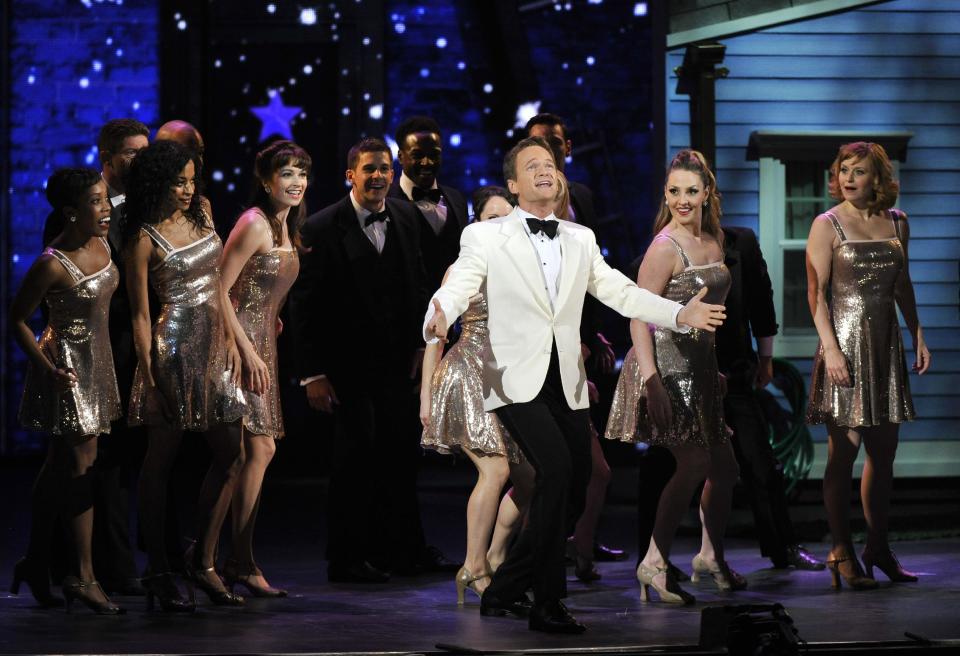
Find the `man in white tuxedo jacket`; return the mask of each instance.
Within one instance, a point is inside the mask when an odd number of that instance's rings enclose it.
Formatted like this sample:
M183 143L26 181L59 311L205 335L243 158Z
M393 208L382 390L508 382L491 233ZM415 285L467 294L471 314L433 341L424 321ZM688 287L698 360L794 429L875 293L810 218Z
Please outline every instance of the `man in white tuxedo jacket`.
M548 144L538 137L521 140L505 157L504 172L509 190L518 197L518 207L506 217L469 225L462 233L459 258L452 266L446 283L434 294L423 329L427 342L445 337L448 325L465 310L472 295L485 289L489 310L489 343L484 355L484 401L487 411L495 411L536 471L536 483L526 526L480 600L483 615L529 615L530 629L575 634L586 629L567 612L560 600L565 587L564 550L566 534L582 510L591 468L587 381L580 350L580 321L585 292L627 317L678 330L694 327L712 330L723 321L723 307L701 303L702 291L684 307L641 288L605 263L592 231L575 223L557 221L553 214L558 189L555 163ZM526 591L533 587L533 607L526 600Z

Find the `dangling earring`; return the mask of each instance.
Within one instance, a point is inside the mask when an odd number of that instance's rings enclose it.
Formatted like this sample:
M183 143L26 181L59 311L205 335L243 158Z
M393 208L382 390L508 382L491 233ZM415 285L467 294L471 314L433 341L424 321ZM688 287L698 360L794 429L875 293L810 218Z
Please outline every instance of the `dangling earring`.
M77 218L77 216L75 215L71 215L67 217L70 222L76 222Z
M705 200L703 204L703 209L708 209L709 205L709 200Z
M268 186L264 186L264 188L265 192L269 195L271 192L271 188Z

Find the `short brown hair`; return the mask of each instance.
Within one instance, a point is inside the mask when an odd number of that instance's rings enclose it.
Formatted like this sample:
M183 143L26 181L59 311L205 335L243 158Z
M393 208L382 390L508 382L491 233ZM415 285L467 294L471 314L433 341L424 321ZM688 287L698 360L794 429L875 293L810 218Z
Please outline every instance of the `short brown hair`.
M556 164L553 151L547 141L540 137L525 137L518 142L505 156L503 167L503 173L505 182L509 180L516 180L516 159L520 151L533 146L538 146L544 149L549 153Z
M376 138L364 138L349 149L347 157L347 166L348 170L354 170L358 164L361 154L369 152L387 152L392 157L392 152L389 146L382 139Z
M888 156L883 147L876 143L862 141L845 144L841 146L836 158L830 168L830 173L828 189L831 197L839 201L843 200L839 179L839 170L842 162L851 159L858 161L868 158L873 168L876 182L873 186L873 200L868 203L867 208L871 215L892 207L896 202L899 192L899 182L894 179L892 165Z
M134 136L140 136L149 137L149 128L144 124L136 119L123 118L119 119L113 119L104 124L98 133L97 147L103 162L105 154L107 159L112 155L117 154L122 147L125 139Z

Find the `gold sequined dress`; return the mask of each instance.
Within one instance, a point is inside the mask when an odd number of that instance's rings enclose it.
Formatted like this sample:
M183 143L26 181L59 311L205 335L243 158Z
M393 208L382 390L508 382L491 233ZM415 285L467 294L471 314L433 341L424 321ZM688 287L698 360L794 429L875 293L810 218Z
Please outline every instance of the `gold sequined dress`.
M143 229L164 255L163 260L149 271L149 279L162 307L153 327L151 354L156 387L149 387L139 363L134 376L128 419L130 425L155 425L201 432L215 425L239 420L245 414L245 401L242 391L232 384L226 366L226 349L219 291L219 261L223 246L214 231L186 246L175 248L151 225L144 225Z
M847 240L837 217L827 212L841 241L832 254L831 277L831 319L840 350L846 358L852 386L835 385L826 375L822 344L818 345L813 365L806 421L811 424L832 422L840 426L854 427L911 421L915 416L909 384L904 345L895 307L895 284L905 265L905 256L899 235L899 227L891 212L896 237L878 240Z
M653 333L654 347L657 369L670 399L673 418L670 432L660 434L648 416L644 381L634 349L630 349L624 361L614 395L605 435L609 439L669 446L691 443L705 448L724 443L729 439L723 419L723 405L714 342L715 333L697 329L682 333L659 327ZM669 280L662 294L666 298L685 304L703 287L709 288L703 302L722 305L731 285L730 273L722 261L694 267L677 241L667 235L662 235L674 244L685 268Z
M482 356L489 334L487 323L488 309L484 294L480 293L472 298L461 319L462 330L459 340L444 356L435 371L431 381L431 415L429 427L424 429L421 441L422 446L444 453L451 453L464 448L480 455L500 455L508 457L511 462L518 463L521 458L519 449L495 414L484 411L482 375Z
M243 421L244 427L252 434L270 436L279 440L284 434L283 416L281 412L277 352L277 322L279 313L288 292L299 272L299 258L296 250L275 248L266 253L251 255L230 292L237 318L247 337L270 371L270 383L268 389L261 395L245 392L248 409Z
M49 247L44 253L57 259L73 279L73 284L66 289L49 291L44 300L49 310L48 324L38 340L39 349L59 368L73 369L77 377L77 385L62 391L55 386L53 378L30 363L28 370L18 420L24 428L59 435L67 434L96 435L110 432L111 422L121 416L121 408L108 329L110 300L119 283L119 272L111 258L102 270L87 276L63 252ZM105 252L110 255L109 245L102 239Z

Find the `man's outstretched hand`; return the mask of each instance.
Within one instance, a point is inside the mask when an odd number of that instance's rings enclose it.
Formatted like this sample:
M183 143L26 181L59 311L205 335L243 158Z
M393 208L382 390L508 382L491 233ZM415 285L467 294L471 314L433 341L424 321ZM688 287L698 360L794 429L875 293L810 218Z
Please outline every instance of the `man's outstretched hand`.
M433 299L432 303L434 307L434 313L427 324L426 332L429 337L434 337L438 338L442 341L446 341L448 329L448 322L439 302L437 299Z
M701 300L709 290L704 286L681 310L677 316L677 324L714 332L722 324L726 317L725 306L705 303Z

